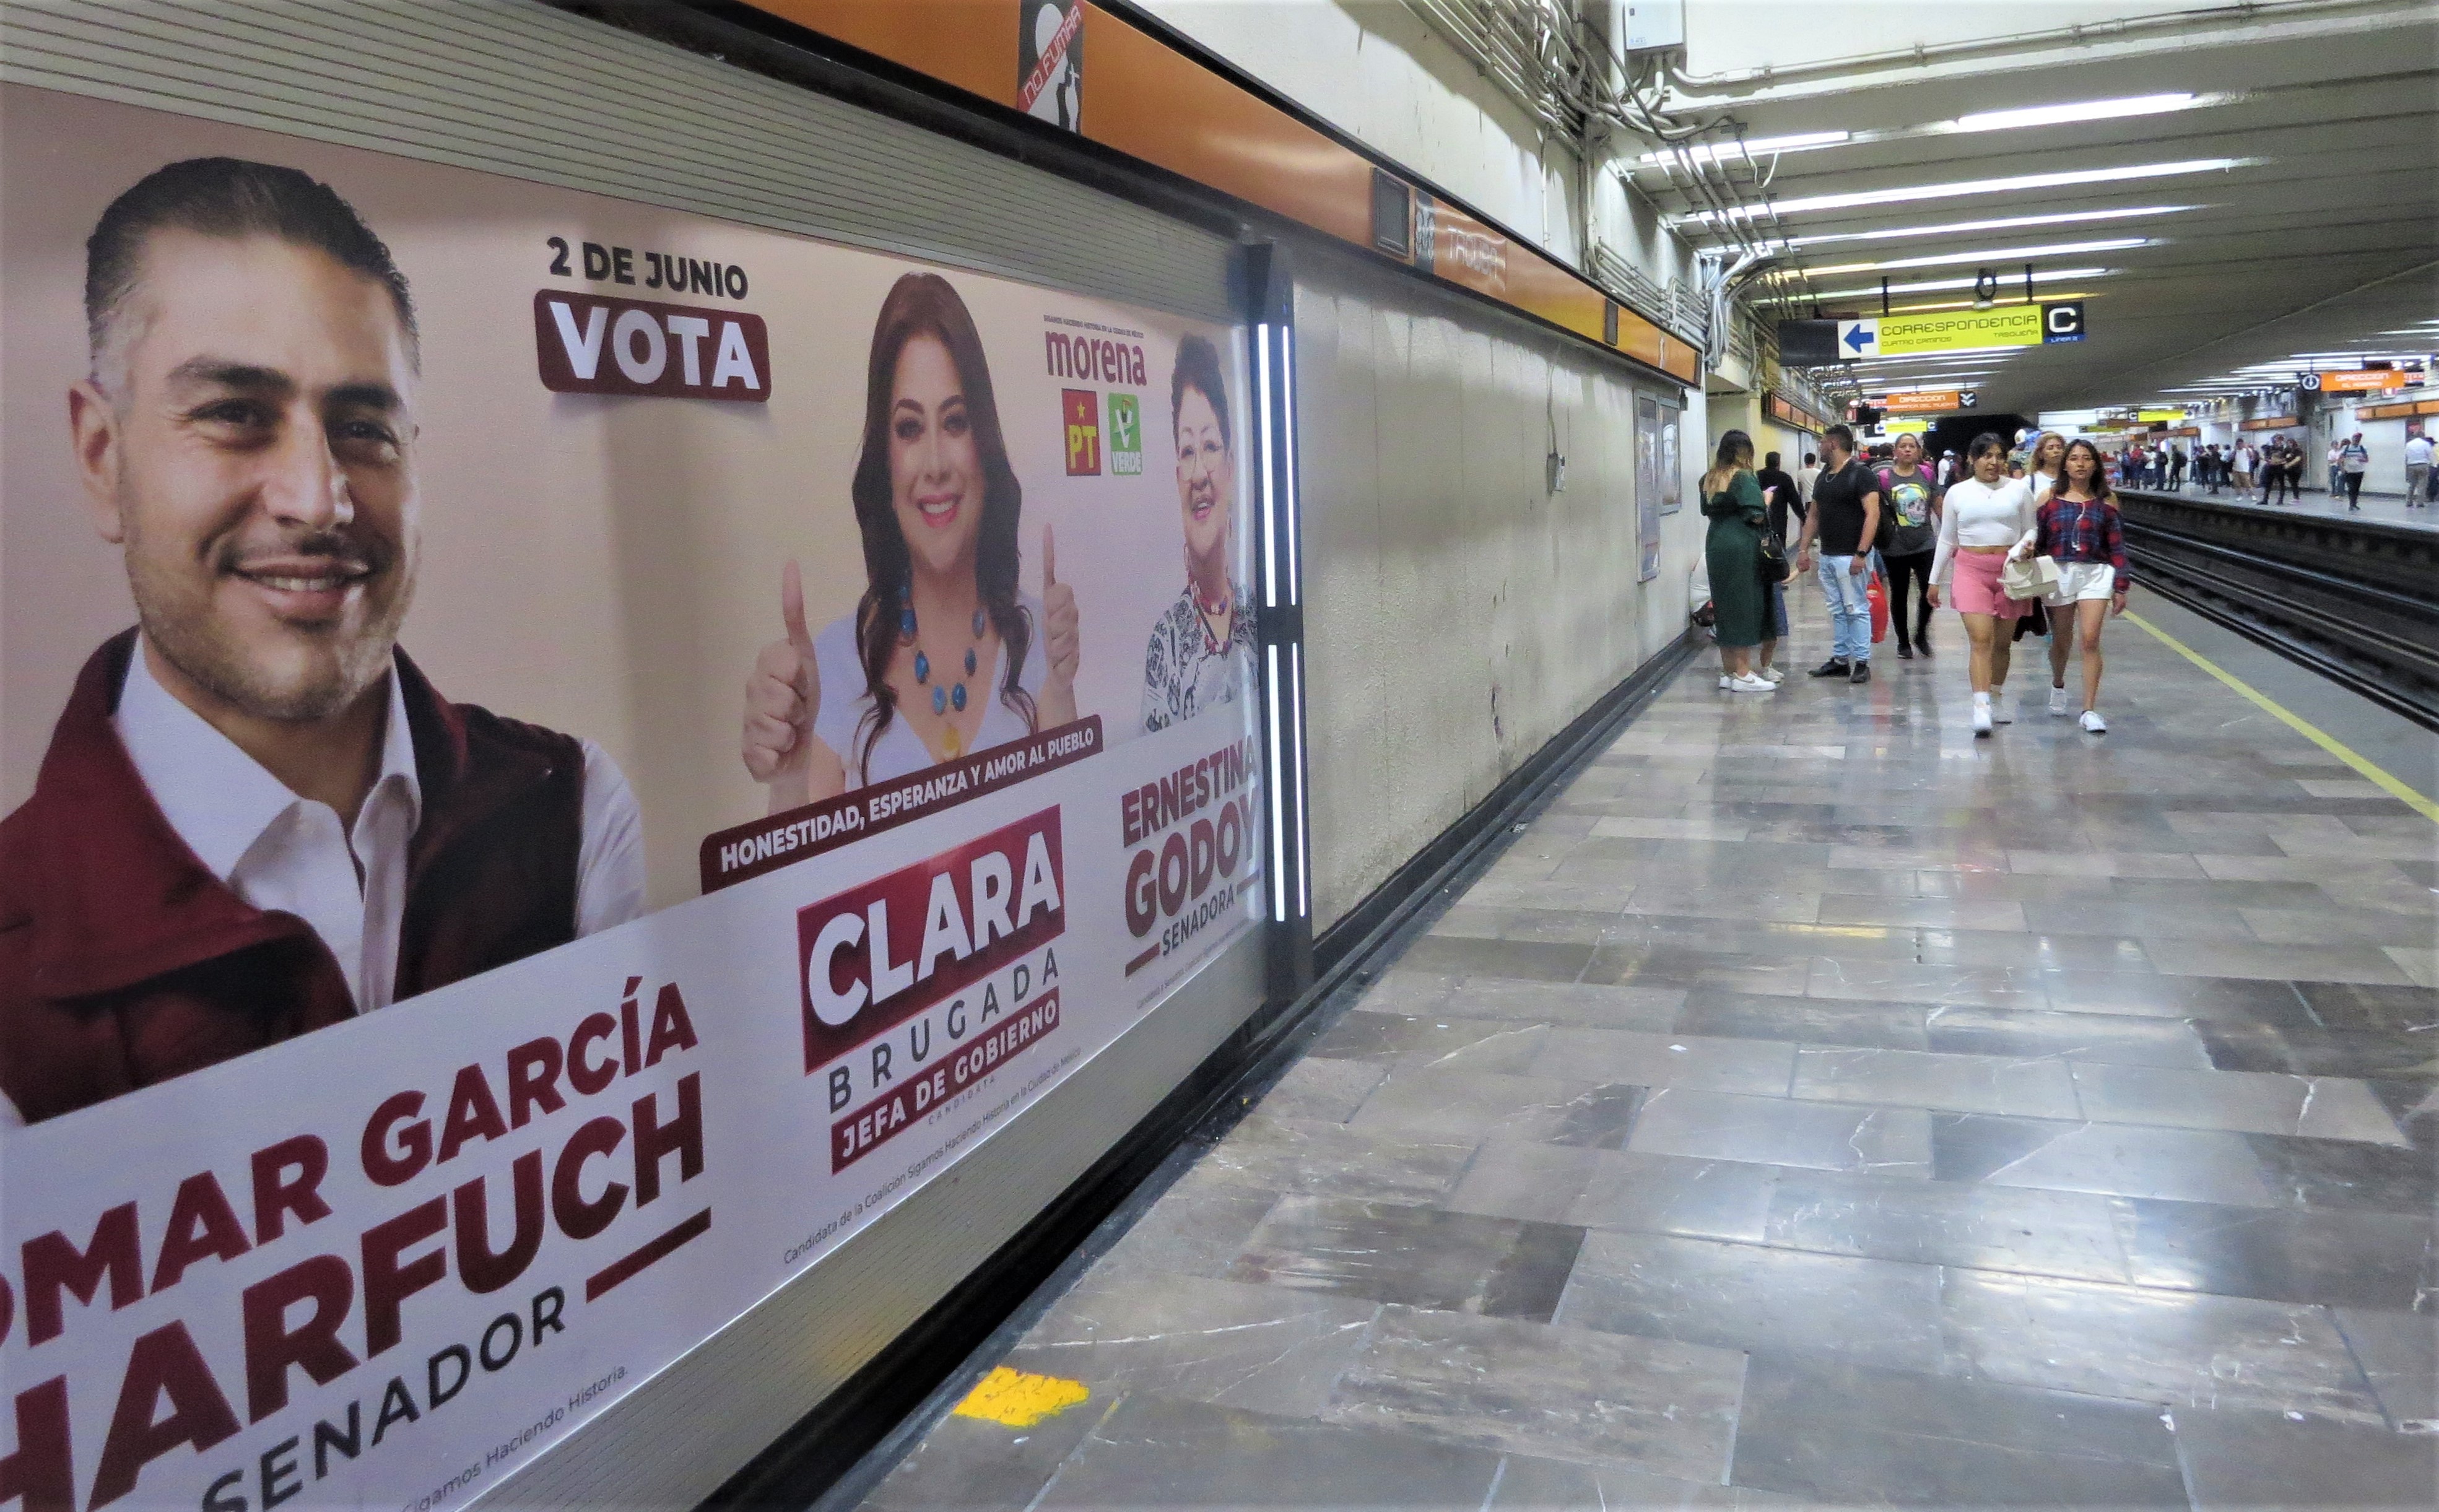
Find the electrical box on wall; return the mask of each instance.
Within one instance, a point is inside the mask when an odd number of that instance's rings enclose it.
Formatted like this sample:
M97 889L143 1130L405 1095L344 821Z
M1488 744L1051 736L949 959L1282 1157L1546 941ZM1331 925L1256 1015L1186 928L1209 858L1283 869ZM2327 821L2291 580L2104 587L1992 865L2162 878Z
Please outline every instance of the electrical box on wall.
M1613 50L1621 56L1682 47L1685 41L1684 0L1607 0L1606 31Z

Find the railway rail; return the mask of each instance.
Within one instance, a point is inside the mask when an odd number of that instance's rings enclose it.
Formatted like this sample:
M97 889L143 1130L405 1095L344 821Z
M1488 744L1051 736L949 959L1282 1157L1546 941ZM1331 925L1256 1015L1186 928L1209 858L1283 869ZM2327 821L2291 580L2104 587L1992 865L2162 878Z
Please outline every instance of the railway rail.
M2429 728L2439 729L2439 531L2358 519L2306 514L2140 490L2120 490L2123 522L2138 578L2143 584L2297 661Z

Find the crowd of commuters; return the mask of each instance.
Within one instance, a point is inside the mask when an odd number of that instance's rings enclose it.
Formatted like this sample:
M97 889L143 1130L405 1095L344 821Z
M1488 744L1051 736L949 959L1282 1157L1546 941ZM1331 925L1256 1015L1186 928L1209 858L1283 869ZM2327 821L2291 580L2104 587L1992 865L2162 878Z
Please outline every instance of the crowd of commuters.
M1901 662L1933 654L1933 611L1953 607L1967 631L1973 734L1984 738L2011 720L2003 695L2017 641L2046 638L2051 677L2049 711L2097 736L2108 729L2099 706L2106 620L2124 609L2130 582L2116 487L2258 490L2263 504L2301 499L2308 462L2303 446L2288 435L2187 448L2176 437L2133 440L2112 456L2092 441L2043 431L2015 449L1995 433L1977 436L1961 458L1951 450L1932 459L1916 434L1860 454L1851 429L1834 424L1791 474L1773 451L1756 468L1751 436L1727 431L1700 485L1703 513L1711 520L1706 555L1724 691L1768 694L1783 682L1775 649L1789 631L1785 593L1799 572L1816 574L1830 620L1832 651L1809 675L1860 685L1871 682L1876 598ZM2332 439L2324 458L2330 493L2358 510L2371 454L2360 432ZM2410 435L2404 454L2408 507L2439 503L2439 471L2430 436ZM2080 663L2080 700L2067 686L2069 669Z
M2276 435L2261 447L2247 439L2232 444L2197 445L2189 454L2179 442L2131 442L2103 464L2125 487L2181 490L2189 472L2193 484L2215 495L2230 488L2247 495L2258 488L2263 505L2301 501L2307 467L2304 446L2290 436ZM2332 436L2324 452L2325 486L2331 499L2344 498L2350 510L2358 513L2372 454L2361 432ZM2439 477L2433 477L2431 438L2416 432L2405 441L2406 507L2424 507L2439 500Z
M1788 631L1784 590L1799 572L1816 573L1830 617L1832 654L1809 675L1860 685L1871 681L1875 593L1879 596L1901 661L1932 654L1932 616L1947 600L1966 628L1972 734L1986 738L2012 718L2002 698L2017 639L2047 635L2053 717L2080 713L2080 728L2095 736L2108 731L2099 705L2106 620L2125 609L2131 581L2110 461L2092 441L2042 432L2019 453L1995 433L1976 436L1960 463L1952 452L1932 463L1918 436L1907 435L1868 457L1858 455L1851 429L1835 424L1792 476L1773 452L1755 469L1753 439L1741 430L1724 433L1699 490L1710 527L1705 550L1722 689L1734 693L1774 693L1782 680L1773 653ZM2161 475L2181 481L2187 457L2171 454ZM2067 671L2080 658L2080 701L2066 686ZM1790 521L1798 527L1791 558L1786 546Z

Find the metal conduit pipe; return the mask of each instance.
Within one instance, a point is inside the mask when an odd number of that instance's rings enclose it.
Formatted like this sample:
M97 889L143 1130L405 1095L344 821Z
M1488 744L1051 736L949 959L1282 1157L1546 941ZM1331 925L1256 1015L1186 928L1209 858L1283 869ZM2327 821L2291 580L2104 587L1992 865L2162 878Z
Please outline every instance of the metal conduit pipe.
M1766 254L1757 250L1747 250L1734 262L1725 265L1715 278L1704 280L1709 284L1710 318L1704 345L1705 366L1716 367L1726 355L1731 345L1730 332L1732 314L1729 300L1736 282L1765 259ZM1719 265L1706 260L1697 265L1706 268Z
M2416 0L2243 0L2237 3L1944 43L1928 44L1795 64L1710 76L1689 76L1672 56L1665 64L1666 80L1675 91L1688 96L1746 91L1797 80L1836 77L1860 71L1922 65L1935 61L2021 50L2047 44L2071 44L2109 39L2145 32L2368 12L2394 11L2407 15L2426 9Z
M1647 295L1625 303L1654 306L1648 278L1617 279L1613 274L1631 265L1599 248L1596 228L1597 182L1607 129L1617 129L1658 142L1673 166L1683 170L1688 193L1699 195L1746 250L1757 250L1746 228L1729 212L1736 199L1722 169L1687 152L1682 144L1716 131L1718 122L1675 118L1644 95L1652 80L1627 73L1621 87L1619 62L1579 14L1550 0L1406 0L1406 9L1480 69L1484 77L1546 129L1566 138L1577 157L1585 233L1581 267L1615 293ZM1703 327L1710 327L1708 299L1698 300L1696 315Z
M1732 271L1698 289L1699 341L1714 363L1726 353L1736 331L1726 295L1744 276L1771 260L1772 248L1737 211L1746 196L1734 181L1725 150L1699 151L1692 145L1730 128L1753 187L1783 239L1767 174L1742 145L1742 126L1721 116L1689 119L1665 104L1665 85L1656 62L1619 60L1577 10L1558 0L1406 0L1407 9L1482 70L1484 77L1546 128L1564 136L1577 155L1584 227L1582 267L1617 293L1630 287L1612 276L1624 259L1604 256L1596 233L1596 158L1603 153L1602 128L1613 126L1660 144L1662 163L1687 194L1707 205L1738 255ZM1765 275L1782 294L1798 284L1810 291L1808 274L1778 268Z

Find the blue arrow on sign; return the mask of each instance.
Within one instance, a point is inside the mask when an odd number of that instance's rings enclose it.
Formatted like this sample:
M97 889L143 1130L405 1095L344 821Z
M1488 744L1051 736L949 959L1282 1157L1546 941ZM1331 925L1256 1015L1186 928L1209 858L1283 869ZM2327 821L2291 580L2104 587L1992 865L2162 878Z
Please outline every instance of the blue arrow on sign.
M1872 342L1872 338L1860 324L1848 329L1845 339L1845 344L1856 352L1860 352Z

